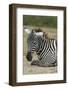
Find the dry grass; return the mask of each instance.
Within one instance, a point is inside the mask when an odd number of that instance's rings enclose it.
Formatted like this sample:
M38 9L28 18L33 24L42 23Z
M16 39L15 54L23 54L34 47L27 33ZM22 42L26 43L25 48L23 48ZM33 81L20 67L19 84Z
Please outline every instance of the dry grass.
M57 67L43 67L35 66L31 66L31 63L30 65L31 62L28 62L26 58L27 50L27 39L28 35L25 31L24 34L24 57L23 61L24 63L23 68L24 66L23 73L26 74L43 74L52 73L56 73L57 71ZM44 27L46 28L40 28L46 33L47 33L50 38L58 39L57 38L57 30L52 28L48 28ZM37 57L35 53L33 56L33 60L37 60Z

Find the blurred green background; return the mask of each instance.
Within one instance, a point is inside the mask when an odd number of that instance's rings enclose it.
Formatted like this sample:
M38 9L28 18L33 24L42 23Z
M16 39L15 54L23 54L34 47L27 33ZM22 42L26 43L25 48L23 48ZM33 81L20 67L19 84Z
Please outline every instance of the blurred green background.
M57 28L57 16L41 16L27 15L23 15L23 25L37 26L44 27L48 27Z

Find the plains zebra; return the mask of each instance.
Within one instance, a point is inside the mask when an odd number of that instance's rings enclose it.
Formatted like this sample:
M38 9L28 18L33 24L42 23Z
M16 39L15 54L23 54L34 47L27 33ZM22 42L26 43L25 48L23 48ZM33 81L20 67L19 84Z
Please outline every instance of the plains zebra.
M53 39L50 39L45 36L43 32L37 32L36 30L32 30L31 32L27 30L25 31L28 31L29 34L27 40L28 49L27 56L26 55L27 60L32 62L31 63L31 65L35 65L44 67L49 66L56 66L57 64L57 40ZM38 60L35 60L32 61L32 56L33 51L34 53L35 51L38 56Z

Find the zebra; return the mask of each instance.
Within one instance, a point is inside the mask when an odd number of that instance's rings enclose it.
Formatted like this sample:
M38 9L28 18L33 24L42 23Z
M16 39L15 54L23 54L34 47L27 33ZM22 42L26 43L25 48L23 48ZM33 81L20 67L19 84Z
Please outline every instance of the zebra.
M34 30L34 29L30 32L27 28L25 31L29 33L27 40L27 43L28 49L26 57L28 61L31 61L31 65L34 65L43 67L47 67L51 66L49 67L53 66L57 66L57 40L56 39L52 39L48 38L46 34L43 34L45 33L40 30L42 29ZM38 57L38 60L32 60L32 55L35 51Z

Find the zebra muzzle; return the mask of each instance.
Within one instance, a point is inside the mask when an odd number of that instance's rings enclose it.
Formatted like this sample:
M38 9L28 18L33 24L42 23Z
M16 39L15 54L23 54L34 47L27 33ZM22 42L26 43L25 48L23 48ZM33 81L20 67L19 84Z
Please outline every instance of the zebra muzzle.
M32 61L32 57L31 52L28 52L26 56L26 57L28 61Z

